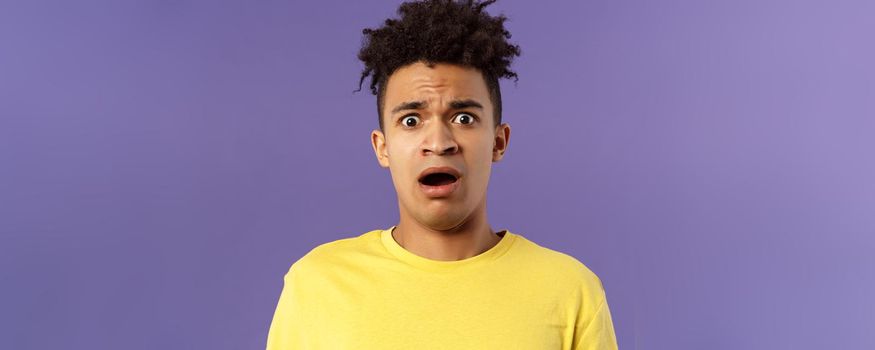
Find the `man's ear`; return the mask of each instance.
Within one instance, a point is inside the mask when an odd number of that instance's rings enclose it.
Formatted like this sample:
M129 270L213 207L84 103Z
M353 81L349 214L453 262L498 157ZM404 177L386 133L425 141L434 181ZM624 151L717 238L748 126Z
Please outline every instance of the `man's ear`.
M508 123L503 123L496 127L494 140L493 151L493 162L496 162L502 159L508 145L510 136L510 127Z
M385 137L382 131L378 130L373 130L371 134L371 138L372 146L374 150L376 156L381 167L385 168L389 167L388 153L385 140Z

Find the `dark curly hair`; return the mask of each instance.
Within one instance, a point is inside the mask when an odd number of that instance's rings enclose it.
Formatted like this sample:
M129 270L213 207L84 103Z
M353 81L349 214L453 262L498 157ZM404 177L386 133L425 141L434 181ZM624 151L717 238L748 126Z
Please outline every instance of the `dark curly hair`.
M377 106L380 131L384 127L382 118L385 87L390 75L398 68L421 60L431 67L436 63L447 63L476 68L483 74L494 109L493 119L497 127L501 122L501 97L498 78L514 78L515 83L518 79L517 74L508 69L514 57L520 55L520 47L506 42L512 35L504 28L505 15L491 16L482 9L497 0L478 2L471 0L459 2L451 0L427 0L401 3L397 11L401 19L386 19L382 27L375 29L366 28L362 32L365 36L358 57L365 65L359 83L359 91L365 78L371 76L370 87L373 94L377 96Z

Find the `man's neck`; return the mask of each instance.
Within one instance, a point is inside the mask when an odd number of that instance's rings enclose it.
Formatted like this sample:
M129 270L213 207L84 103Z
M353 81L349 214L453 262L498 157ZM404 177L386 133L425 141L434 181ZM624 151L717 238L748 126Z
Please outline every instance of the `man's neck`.
M435 230L419 223L412 219L406 219L403 215L397 227L392 231L392 235L396 242L410 252L422 257L434 260L451 261L461 260L481 254L496 245L503 238L493 231L483 215L478 219L472 219L457 227L449 230Z

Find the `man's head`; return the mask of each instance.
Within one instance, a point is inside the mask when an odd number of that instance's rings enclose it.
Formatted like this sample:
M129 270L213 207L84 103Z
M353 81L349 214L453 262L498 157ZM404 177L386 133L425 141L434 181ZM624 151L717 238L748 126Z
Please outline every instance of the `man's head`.
M501 97L498 78L517 78L517 74L509 69L513 58L520 55L520 47L506 42L512 36L504 27L505 15L491 16L482 9L497 0L489 0L479 3L472 1L461 2L428 0L402 3L398 9L399 19L387 19L382 27L375 29L363 29L364 43L357 57L366 65L360 77L359 86L371 75L370 89L377 98L378 119L380 130L384 130L384 120L383 116L386 85L390 76L396 69L418 61L448 63L476 68L482 73L490 94L490 99L495 108L493 121L495 126L501 124Z
M508 145L510 126L501 123L501 101L498 81L500 77L517 77L508 68L514 56L521 54L518 46L507 43L510 34L503 28L504 16L492 17L481 10L495 0L480 3L444 1L407 2L398 9L401 19L387 19L383 28L363 30L366 40L359 54L366 67L359 83L371 74L371 90L377 97L380 129L371 132L371 140L380 165L390 169L402 212L420 223L435 229L451 229L464 223L478 209L485 210L485 197L492 163L501 159ZM453 176L423 175L432 167L448 167L437 171Z

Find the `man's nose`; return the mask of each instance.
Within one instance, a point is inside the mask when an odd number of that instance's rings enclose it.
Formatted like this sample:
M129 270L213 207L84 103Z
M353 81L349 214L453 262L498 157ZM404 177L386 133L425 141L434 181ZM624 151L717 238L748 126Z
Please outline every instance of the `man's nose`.
M426 127L426 133L422 149L423 155L434 154L440 155L445 154L452 154L458 151L458 147L451 129L448 125L438 118L434 118L438 122L432 123Z

